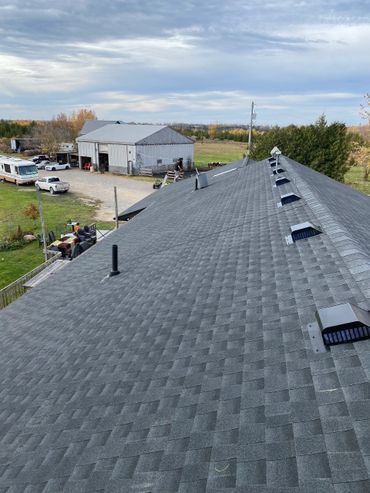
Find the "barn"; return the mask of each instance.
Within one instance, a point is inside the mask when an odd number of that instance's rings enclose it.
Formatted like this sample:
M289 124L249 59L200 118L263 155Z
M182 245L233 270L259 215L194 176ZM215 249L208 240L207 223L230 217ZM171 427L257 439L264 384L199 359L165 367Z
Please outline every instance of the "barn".
M172 168L178 159L183 158L184 169L191 169L194 161L194 140L184 136L167 126L161 125L113 123L104 126L77 138L80 168L84 168L91 163L96 170L107 171L123 174L139 174L144 170L150 169L155 173L160 173Z

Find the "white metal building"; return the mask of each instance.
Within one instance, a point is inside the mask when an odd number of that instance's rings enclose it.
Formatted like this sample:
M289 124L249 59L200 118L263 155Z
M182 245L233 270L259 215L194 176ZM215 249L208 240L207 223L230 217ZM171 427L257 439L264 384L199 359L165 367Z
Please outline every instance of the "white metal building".
M174 164L178 159L183 158L184 169L191 169L194 161L194 140L184 136L167 126L158 125L128 124L117 123L105 125L103 127L77 138L80 167L85 167L89 162L97 169L125 174L138 174L142 168L152 169L154 173L173 168Z

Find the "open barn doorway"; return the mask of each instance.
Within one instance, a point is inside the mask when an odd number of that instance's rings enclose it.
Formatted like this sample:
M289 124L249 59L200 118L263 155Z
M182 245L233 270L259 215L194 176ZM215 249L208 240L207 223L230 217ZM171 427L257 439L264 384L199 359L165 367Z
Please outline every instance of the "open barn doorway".
M91 157L85 156L81 156L80 160L81 164L81 169L88 170L90 169L91 165Z
M109 158L108 154L104 153L99 153L99 171L103 172L105 171L109 171Z

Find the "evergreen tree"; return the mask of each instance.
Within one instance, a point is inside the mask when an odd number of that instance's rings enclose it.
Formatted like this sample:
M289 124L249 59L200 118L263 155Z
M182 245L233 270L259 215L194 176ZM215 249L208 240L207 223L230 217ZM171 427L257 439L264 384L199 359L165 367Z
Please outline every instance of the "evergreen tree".
M351 147L351 139L347 132L346 124L335 122L329 126L323 114L314 124L299 127L292 125L283 128L275 127L256 137L251 157L254 159L263 159L270 155L271 149L275 146L279 147L283 154L299 162L331 177L339 181L344 181L344 175L349 167Z

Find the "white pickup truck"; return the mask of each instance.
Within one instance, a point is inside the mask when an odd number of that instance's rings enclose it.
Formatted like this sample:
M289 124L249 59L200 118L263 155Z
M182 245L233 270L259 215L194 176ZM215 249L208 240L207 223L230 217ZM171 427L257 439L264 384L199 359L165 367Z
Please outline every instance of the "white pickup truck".
M53 176L46 176L48 177L39 178L35 183L36 189L41 190L46 190L53 194L60 192L61 193L66 193L69 189L69 183L61 181L59 177Z

